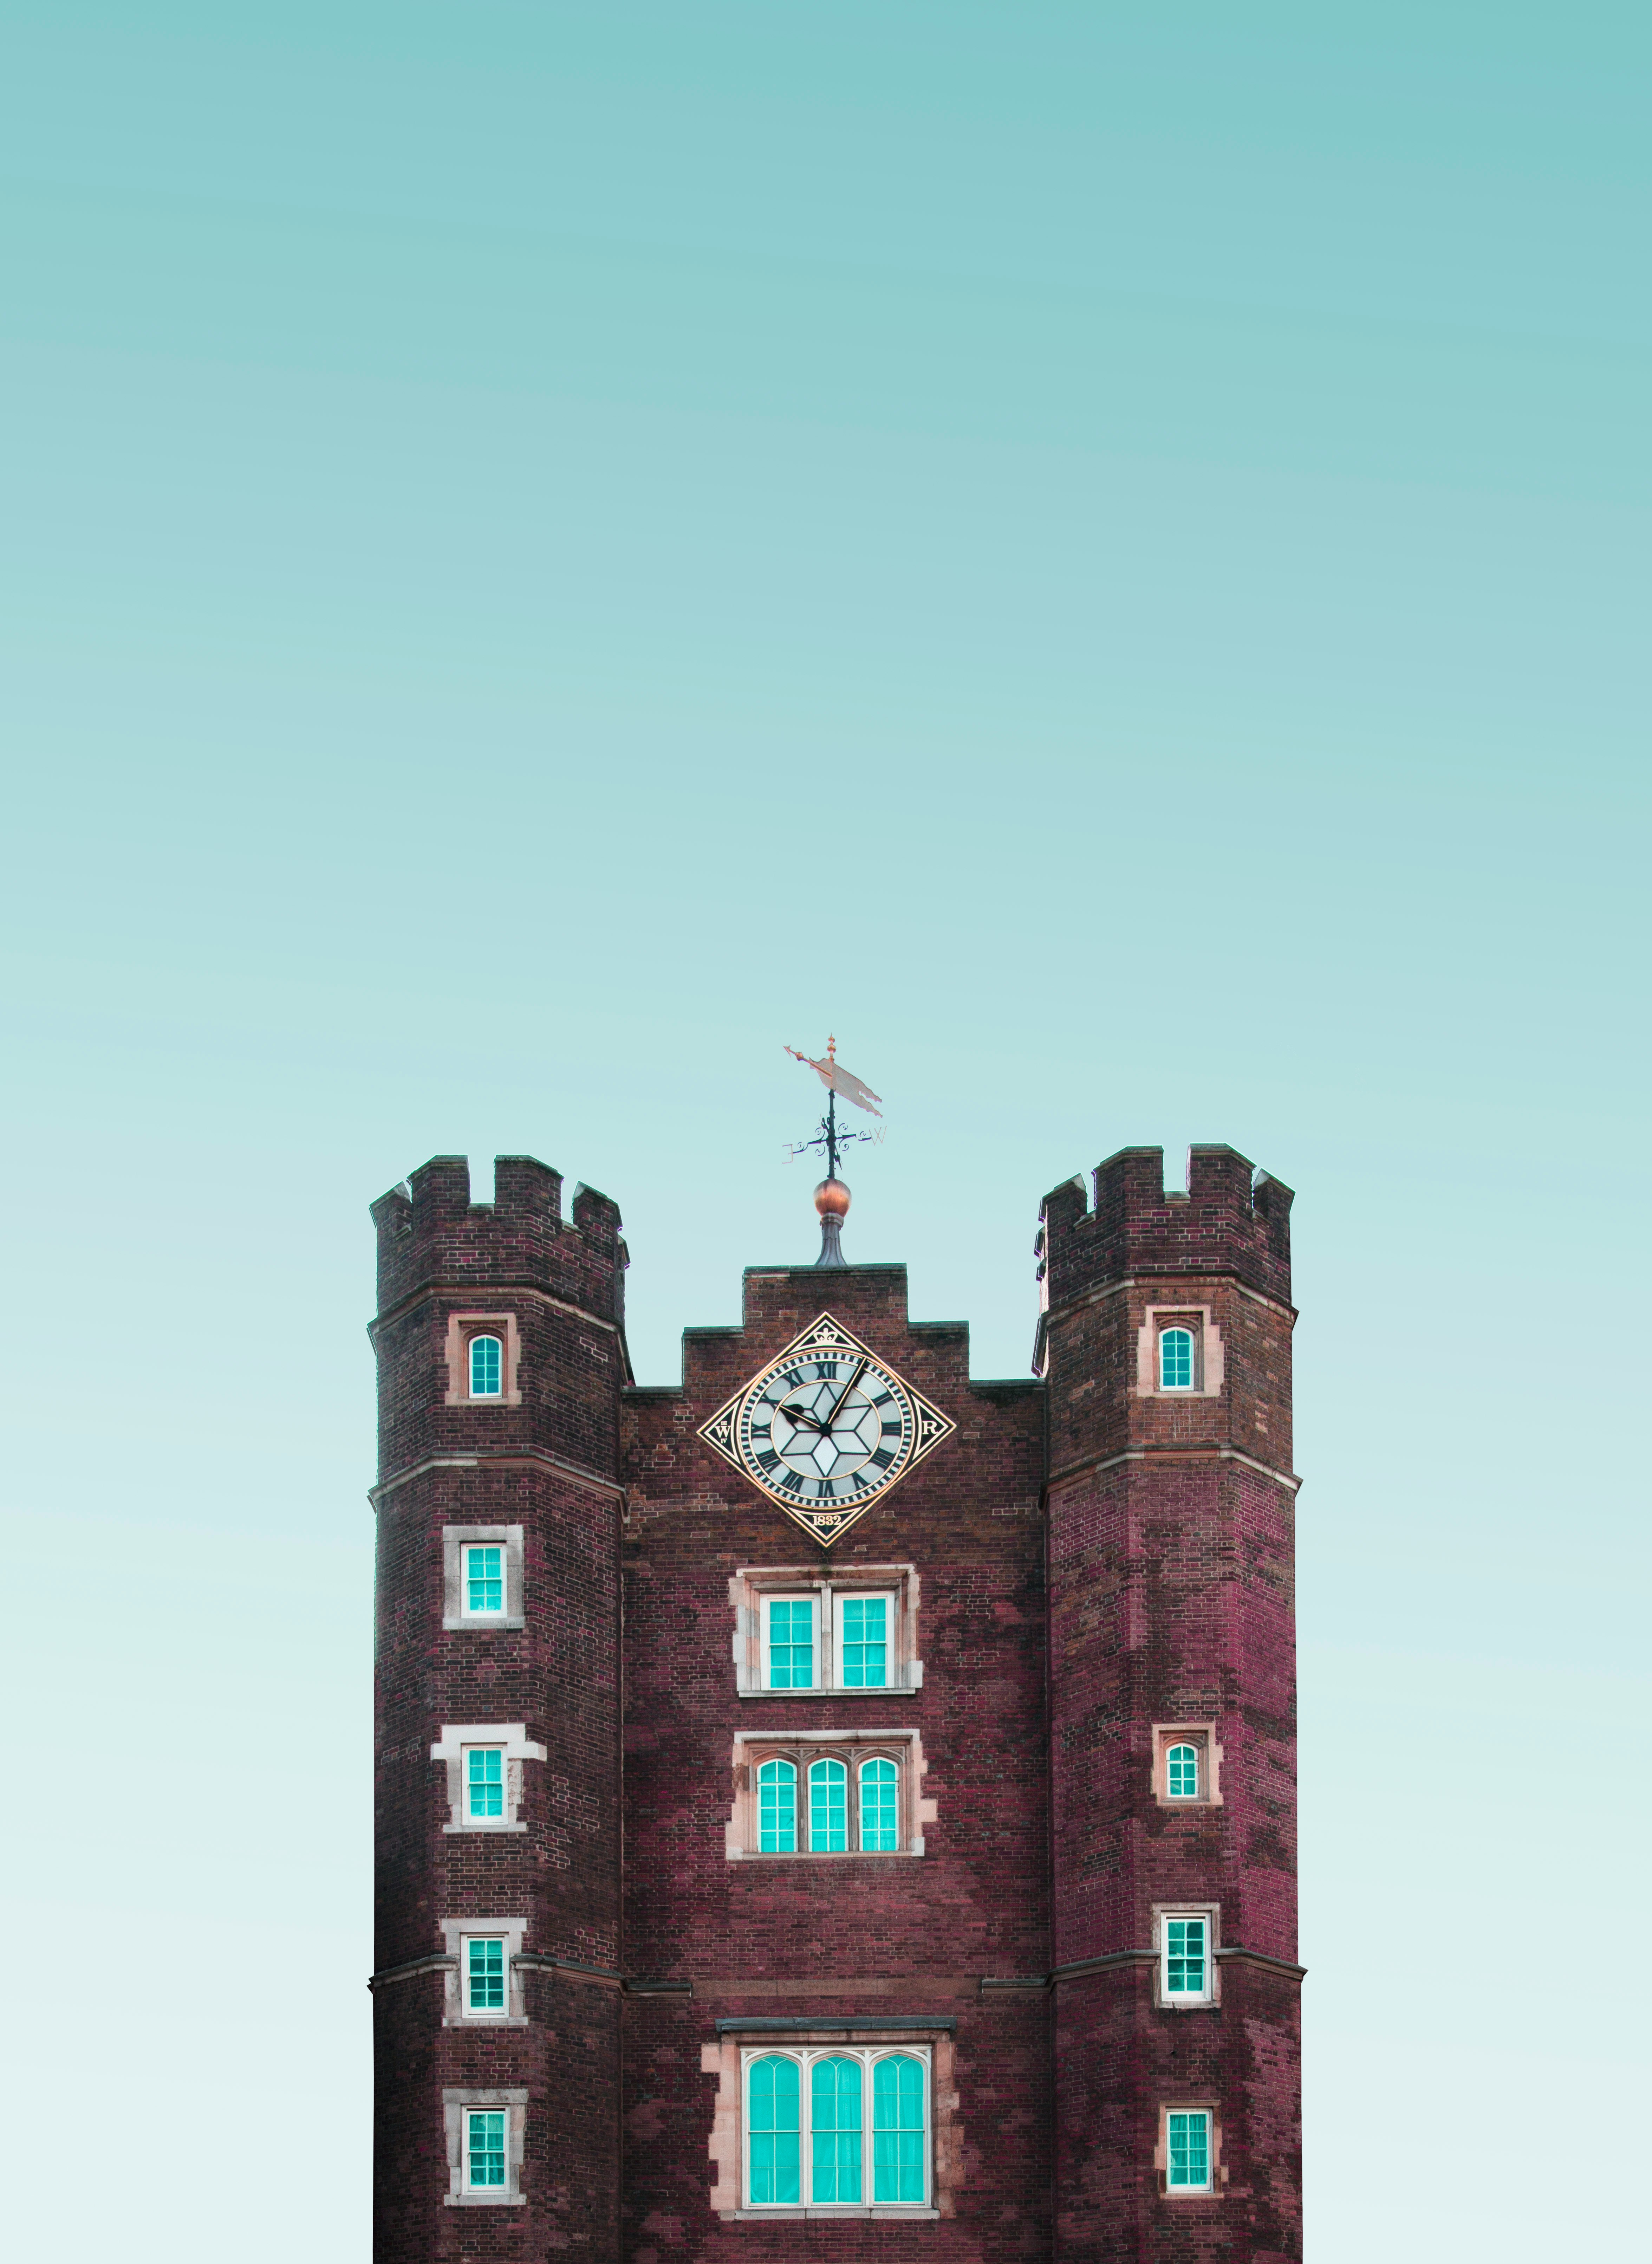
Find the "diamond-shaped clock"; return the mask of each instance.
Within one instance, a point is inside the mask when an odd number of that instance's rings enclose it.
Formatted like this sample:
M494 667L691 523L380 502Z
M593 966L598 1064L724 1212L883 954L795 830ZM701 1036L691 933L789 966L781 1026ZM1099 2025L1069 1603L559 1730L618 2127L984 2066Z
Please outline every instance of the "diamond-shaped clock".
M822 1313L701 1426L699 1434L722 1457L826 1547L837 1540L871 1504L953 1432L957 1425L911 1387L830 1313Z

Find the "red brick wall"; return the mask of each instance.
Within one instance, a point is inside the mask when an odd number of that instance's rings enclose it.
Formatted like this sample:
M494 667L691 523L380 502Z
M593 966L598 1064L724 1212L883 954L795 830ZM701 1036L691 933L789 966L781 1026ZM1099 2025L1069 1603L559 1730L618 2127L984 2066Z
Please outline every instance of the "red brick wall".
M1217 2006L1174 2010L1156 2006L1154 1966L1126 1956L1152 1947L1156 1904L1219 1904L1220 1943L1294 1967L1296 1864L1288 1192L1269 1183L1251 1196L1250 1165L1228 1150L1194 1150L1188 1196L1164 1196L1157 1151L1128 1151L1101 1168L1090 1213L1076 1188L1060 1189L1046 1206L1050 1467L1048 1497L1057 2254L1063 2259L1243 2260L1300 2256L1300 2050L1296 1977L1274 1965L1224 1958ZM1139 1395L1137 1343L1149 1306L1206 1306L1222 1340L1225 1375L1220 1397ZM1161 2106L1210 2099L1219 2107L1227 2184L1209 2201L1162 2197L1154 2160ZM1171 1810L1153 1796L1151 1727L1161 1722L1214 1723L1222 1753L1221 1806Z
M443 1953L442 1919L525 1916L525 1952L598 1966L614 1977L620 1963L618 1410L625 1351L615 1324L623 1256L613 1206L581 1190L571 1225L561 1220L558 1176L527 1159L499 1159L494 1206L470 1206L465 1164L440 1158L373 1208L380 1239L379 1359L380 1426L375 1746L376 1971ZM441 1970L376 1981L375 2258L385 2264L463 2257L528 2259L569 2242L597 2256L617 2253L620 1989L552 1970L524 1973L527 2028L444 2028ZM522 2208L448 2209L444 2087L527 2087ZM449 1833L446 1768L429 1757L444 1723L518 1723L549 1757L524 1764L523 1833ZM523 1527L525 1628L444 1630L443 1529L457 1523ZM446 1405L447 1316L476 1306L515 1312L521 1337L521 1405Z

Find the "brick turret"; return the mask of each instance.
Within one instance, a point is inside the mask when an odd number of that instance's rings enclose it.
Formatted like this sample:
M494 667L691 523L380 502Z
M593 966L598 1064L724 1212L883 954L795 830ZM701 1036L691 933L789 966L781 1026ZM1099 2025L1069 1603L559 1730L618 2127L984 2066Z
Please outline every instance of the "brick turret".
M1073 1181L1045 1200L1040 1361L1047 1377L1057 2257L1268 2264L1301 2256L1299 1982L1297 1948L1289 1192L1226 1146L1192 1150L1187 1194L1164 1192L1160 1150L1125 1150L1094 1173L1093 1208ZM1170 2181L1170 2115L1207 2110L1216 2157L1212 2195L1178 2194ZM1202 1992L1166 1996L1165 1929L1177 1912L1206 1921Z
M536 2257L572 2242L594 2258L618 2253L620 1924L619 1398L629 1373L623 1327L624 1250L616 1206L583 1187L563 1219L559 1174L530 1157L497 1158L494 1203L472 1204L466 1159L440 1157L372 1206L378 1237L379 1469L375 1754L377 1877L374 1993L377 2110L374 2257L385 2264L429 2264L437 2258ZM510 2206L472 2209L462 2188L460 2125L471 2101L502 2111L510 2125ZM497 2018L467 2018L466 1926L498 1938L507 1974ZM467 1802L471 1750L497 1753L498 1813L476 1818ZM498 1598L468 1585L467 1542L497 1550Z

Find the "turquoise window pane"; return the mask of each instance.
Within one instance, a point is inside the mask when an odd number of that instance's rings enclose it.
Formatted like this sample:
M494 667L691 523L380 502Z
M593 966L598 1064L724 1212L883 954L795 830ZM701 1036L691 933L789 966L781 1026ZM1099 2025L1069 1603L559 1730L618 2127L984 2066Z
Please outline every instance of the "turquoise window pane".
M754 2063L750 2070L749 2093L750 2201L753 2205L793 2205L801 2202L800 2072L796 2061L769 2056Z
M467 1608L470 1613L501 1612L504 1608L504 1549L499 1546L471 1546L467 1552Z
M1168 1756L1168 1790L1170 1797L1193 1799L1199 1798L1198 1750L1191 1745L1178 1744L1170 1749Z
M923 2063L907 2055L894 2055L877 2061L873 2070L873 2202L923 2202L924 2199L924 2070Z
M827 1760L812 1764L809 1772L810 1811L809 1823L809 1847L814 1852L840 1852L847 1850L846 1769L841 1762Z
M471 1748L467 1755L467 1782L468 1812L472 1818L489 1818L504 1815L504 1754L500 1749Z
M501 1390L502 1348L499 1339L489 1335L481 1335L471 1339L469 1349L470 1375L470 1392L473 1397L497 1396Z
M812 2201L859 2203L861 2197L861 2066L857 2061L835 2057L815 2062L811 2078Z
M1206 1921L1202 1919L1167 1919L1167 1992L1173 1995L1204 1993L1206 1969Z
M862 1764L859 1772L860 1793L860 1842L863 1851L894 1852L898 1848L898 1774L895 1762L877 1758Z
M882 1687L887 1686L888 1633L888 1602L884 1598L845 1598L841 1604L844 1687Z
M1209 2116L1204 2112L1172 2112L1168 2118L1169 2186L1172 2188L1206 2189L1210 2184L1209 2144Z
M768 1604L770 1644L769 1687L778 1688L809 1688L814 1687L813 1605L808 1600L780 1600Z
M758 1773L759 1806L759 1847L761 1852L796 1852L796 1770L791 1763L778 1760L763 1763Z
M1161 1387L1167 1389L1191 1389L1193 1382L1193 1339L1191 1332L1185 1329L1168 1329L1162 1332L1160 1339L1161 1370Z
M503 1940L473 1938L467 1941L467 1971L468 2008L473 2011L503 2011L505 2003L504 1946Z
M471 2111L467 2117L468 2184L474 2188L504 2188L505 2181L505 2114L494 2111Z

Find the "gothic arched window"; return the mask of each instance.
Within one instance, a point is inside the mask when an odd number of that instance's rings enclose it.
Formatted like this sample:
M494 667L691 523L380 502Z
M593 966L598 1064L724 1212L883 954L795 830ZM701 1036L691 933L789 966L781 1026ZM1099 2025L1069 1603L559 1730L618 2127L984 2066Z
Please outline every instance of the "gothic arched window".
M469 1396L473 1398L498 1397L502 1391L503 1349L500 1339L491 1334L482 1333L471 1338L468 1348L469 1373Z
M762 1763L758 1772L759 1813L759 1846L761 1852L788 1853L796 1852L796 1767L787 1760L777 1759Z
M1198 1750L1192 1744L1179 1743L1170 1746L1166 1755L1166 1783L1168 1796L1172 1799L1197 1800L1199 1796Z
M1192 1390L1194 1387L1194 1339L1192 1330L1184 1326L1172 1326L1162 1330L1159 1339L1160 1368L1159 1378L1160 1389L1169 1390Z
M873 1758L859 1765L859 1844L864 1852L895 1852L899 1846L898 1774L896 1764L888 1759Z
M812 1852L843 1852L847 1850L847 1773L843 1762L831 1758L815 1761L809 1767L809 1846Z

